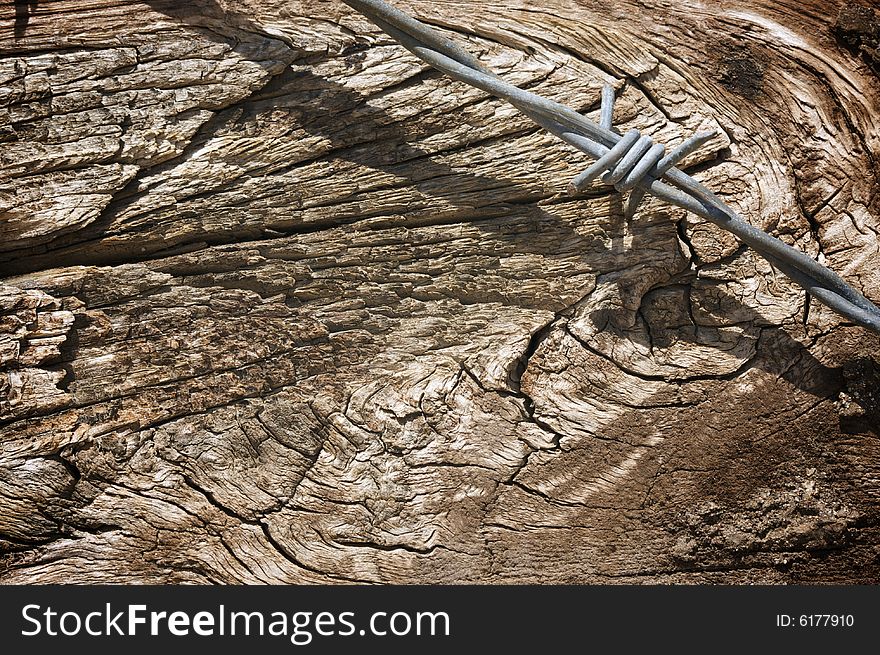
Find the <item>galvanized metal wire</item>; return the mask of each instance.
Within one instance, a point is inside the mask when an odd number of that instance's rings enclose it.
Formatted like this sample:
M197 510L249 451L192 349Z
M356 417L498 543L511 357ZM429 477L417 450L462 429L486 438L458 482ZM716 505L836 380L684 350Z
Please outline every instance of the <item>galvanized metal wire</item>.
M631 216L644 195L648 193L702 217L735 235L819 301L852 322L880 333L880 309L835 273L809 256L749 224L712 192L674 165L712 137L713 132L702 132L691 137L667 155L664 147L634 129L622 135L612 129L611 119L615 92L609 85L603 89L599 125L570 108L509 84L484 66L472 55L433 29L381 0L342 0L348 5L365 16L396 41L425 62L449 76L507 101L543 128L594 159L595 163L569 183L569 192L576 192L598 177L621 192L631 191L625 214Z

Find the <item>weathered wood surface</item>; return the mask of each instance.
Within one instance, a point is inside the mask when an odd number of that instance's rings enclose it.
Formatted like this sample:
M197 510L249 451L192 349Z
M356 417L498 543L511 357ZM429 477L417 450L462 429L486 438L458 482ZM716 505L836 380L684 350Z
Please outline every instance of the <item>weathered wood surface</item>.
M585 161L504 104L431 71L336 0L200 1L41 0L0 4L0 582L876 582L880 576L880 339L823 309L723 231L651 200L627 226L619 198L599 186L577 199L564 196L565 185ZM401 1L400 7L445 28L507 79L594 115L604 81L620 89L614 124L673 143L699 127L722 131L686 168L755 223L823 260L874 301L880 300L880 87L877 70L878 20L871 10L838 1L746 0L739 2Z

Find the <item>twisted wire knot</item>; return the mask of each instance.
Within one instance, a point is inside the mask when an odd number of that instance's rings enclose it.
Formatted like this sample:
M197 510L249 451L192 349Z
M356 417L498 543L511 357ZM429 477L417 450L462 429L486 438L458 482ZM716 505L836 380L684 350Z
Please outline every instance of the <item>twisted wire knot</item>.
M602 155L586 170L577 176L569 183L568 192L574 194L582 190L601 174L603 183L613 186L620 193L632 190L625 211L626 219L631 218L653 181L659 179L680 161L715 136L716 130L697 132L666 156L664 144L655 144L649 136L643 135L636 128L627 132L620 141ZM602 91L600 115L600 126L611 131L615 92L611 85L605 84Z

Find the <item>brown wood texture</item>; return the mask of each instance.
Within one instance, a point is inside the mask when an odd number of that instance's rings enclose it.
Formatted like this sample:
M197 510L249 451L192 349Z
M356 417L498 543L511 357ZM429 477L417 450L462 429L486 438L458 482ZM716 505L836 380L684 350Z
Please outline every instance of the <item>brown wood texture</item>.
M877 582L880 572L880 339L823 308L724 231L653 199L627 224L619 196L598 185L578 197L565 196L566 183L587 161L503 103L434 72L336 0L220 1L29 0L0 6L0 583L546 582L699 583ZM596 117L603 82L619 89L614 124L674 145L695 130L716 126L720 134L684 166L755 224L825 262L877 303L880 298L880 91L877 13L860 2L774 0L401 2L400 7L448 32L506 79Z

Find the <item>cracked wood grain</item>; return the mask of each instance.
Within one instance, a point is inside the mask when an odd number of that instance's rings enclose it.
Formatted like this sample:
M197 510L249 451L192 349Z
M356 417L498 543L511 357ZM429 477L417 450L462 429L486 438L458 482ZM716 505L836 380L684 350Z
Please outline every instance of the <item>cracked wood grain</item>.
M631 224L612 193L564 196L564 185L586 162L502 103L432 72L337 1L198 2L61 0L31 4L26 22L7 2L0 17L0 574L2 582L733 582L877 582L880 543L878 337L841 322L715 226L649 200ZM619 89L614 123L673 143L699 128L718 127L720 135L682 165L757 225L827 262L871 298L879 296L877 71L853 43L852 3L688 3L672 8L646 0L617 3L400 3L403 8L454 34L506 79L595 116L603 83Z

